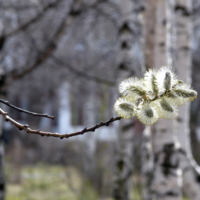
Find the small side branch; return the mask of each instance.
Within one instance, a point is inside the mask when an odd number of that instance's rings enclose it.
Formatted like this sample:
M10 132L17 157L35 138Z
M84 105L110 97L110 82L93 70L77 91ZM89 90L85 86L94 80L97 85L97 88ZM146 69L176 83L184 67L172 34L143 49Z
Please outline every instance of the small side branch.
M4 120L8 121L15 126L20 130L24 130L28 133L37 134L37 135L53 137L59 137L60 139L67 138L79 135L81 135L87 132L95 132L95 130L103 126L108 126L115 121L122 119L120 118L122 117L117 117L109 119L109 120L104 122L100 122L100 123L92 127L88 128L87 127L85 128L81 131L76 132L67 134L63 134L48 132L43 131L39 130L36 130L29 128L29 125L25 125L20 123L16 121L8 115L9 114L1 109L0 110L0 115L1 115L6 119Z
M46 114L42 114L28 111L17 107L9 103L9 102L2 99L0 99L0 103L2 103L20 112L21 112L34 116L46 117L47 118L54 119L54 116L50 116Z

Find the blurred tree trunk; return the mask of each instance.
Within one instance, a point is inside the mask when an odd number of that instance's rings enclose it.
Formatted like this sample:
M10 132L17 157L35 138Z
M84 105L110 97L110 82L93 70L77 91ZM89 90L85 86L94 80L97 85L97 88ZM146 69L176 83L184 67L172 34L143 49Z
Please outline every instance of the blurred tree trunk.
M141 30L142 25L141 16L138 15L143 11L142 1L132 0L121 0L117 2L119 9L121 12L121 19L119 23L120 52L119 59L118 69L120 70L119 72L118 81L120 82L126 78L132 76L141 76L142 72L141 70L144 65L143 61L142 46L142 28ZM133 125L134 127L133 120L125 120L121 121L118 129L119 131L117 156L116 161L115 175L114 179L113 198L116 200L130 200L130 191L132 187L132 184L133 160L134 134Z
M5 199L6 185L4 171L4 143L2 135L3 134L3 130L4 120L2 116L0 116L0 200L4 200ZM0 98L1 98L5 99L6 97L6 89L2 89L3 85L4 87L5 79L5 74L4 70L1 70L0 68ZM0 50L0 57L1 55L1 48Z
M5 199L6 185L4 171L4 143L2 135L3 134L3 130L4 120L2 116L0 116L0 200L4 200ZM0 89L0 93L2 93L4 94L0 94L0 98L5 98L5 94L4 93L6 91L1 91Z
M159 122L152 127L152 140L153 146L154 168L151 181L149 184L149 188L145 188L147 195L144 195L144 199L182 199L181 190L182 177L184 190L189 198L192 200L200 199L199 193L200 193L198 180L200 170L192 157L190 145L188 145L189 139L189 103L185 106L180 107L180 111L177 125L174 120L174 129L171 124L173 121L169 120L160 119ZM156 8L156 13L155 44L150 46L154 53L154 60L149 63L154 63L155 69L163 65L167 64L175 67L178 78L190 84L191 76L191 29L192 31L191 22L191 2L188 0L180 1L176 0L162 1L155 1L151 0L151 7L153 3ZM150 33L154 34L153 30L149 31L146 26L147 35L146 40L146 46L148 43L148 38ZM154 18L153 12L150 18ZM146 20L150 19L149 15L146 19ZM150 60L146 56L147 61ZM179 176L183 174L183 177ZM151 57L153 56L151 52Z
M132 183L131 179L133 167L132 157L133 147L133 136L134 138L133 124L132 120L125 120L119 122L118 131L118 140L116 156L115 173L114 181L113 196L114 200L130 200L130 191ZM118 66L120 75L118 76L119 82L126 78L130 76L130 72L128 68L133 66L131 66L132 60L131 55L129 55L130 50L132 46L133 41L132 28L130 24L131 21L125 17L123 17L125 13L129 13L129 15L132 15L133 3L128 0L121 0L118 5L121 12L121 19L123 19L119 22L120 52L119 64Z
M191 74L192 68L191 64L192 56L191 42L192 36L192 6L190 0L175 0L176 4L175 4L173 9L175 10L176 18L176 36L177 34L176 43L177 47L175 64L175 68L179 79L185 81L183 82L191 83ZM188 198L192 200L200 200L200 189L199 191L200 185L199 179L200 173L200 167L196 163L193 158L191 151L190 136L189 122L190 114L190 103L180 107L179 112L179 116L177 122L177 129L178 139L181 145L182 153L180 158L183 175L183 188Z
M160 119L158 123L153 126L152 134L153 140L154 168L153 175L152 188L153 198L158 199L170 199L177 200L182 199L180 180L180 177L178 161L179 157L178 158L177 139L174 135L174 131L171 125L172 121L164 119ZM161 67L163 65L173 65L174 58L173 60L174 41L173 43L174 35L174 28L173 24L174 20L174 12L171 8L174 2L173 0L166 1L159 1L157 9L157 24L156 31L158 35L157 35L155 39L159 41L156 43L155 62L155 68Z
M156 16L156 6L157 0L146 0L145 3L144 24L144 40L145 40L144 44L145 64L146 70L153 68L154 68L155 50L155 28L156 22L155 24ZM151 128L150 126L146 126L143 132L142 149L142 176L143 174L142 183L143 184L142 191L142 195L144 200L151 200L152 198L151 191L152 177L154 164L153 157L152 149L151 136Z
M0 200L4 200L5 194L5 179L3 167L4 165L3 166L4 158L4 145L2 139L0 139ZM3 125L4 121L2 116L0 116L0 138L2 138Z
M118 130L119 130L118 135L119 135L118 142L118 146L116 160L115 175L114 179L113 198L116 200L129 200L130 198L130 191L132 187L132 182L131 180L133 168L133 159L132 161L133 155L132 157L133 149L133 142L134 134L133 127L133 123L128 120L130 124L131 122L132 124L132 128L127 128L130 130L125 130L126 128L125 129L126 124L122 122L120 124Z
M142 188L142 195L144 200L150 200L152 199L151 188L153 175L154 165L153 155L152 151L151 136L151 128L150 126L146 126L144 131L143 132L142 150L142 176L143 174L142 183L143 187Z
M199 20L200 14L200 0L193 0L192 3L193 3L192 8L193 13L192 17L193 25L192 23L193 32L192 37L193 35L192 49L193 47L192 62L192 85L195 90L200 94L200 68L199 69L200 62L200 58L199 54L200 48L200 42L199 38L200 26ZM191 101L190 116L190 126L191 146L193 155L198 164L200 165L200 155L198 151L196 150L199 148L200 142L200 131L199 114L198 110L200 110L200 106L199 95L198 95L196 100L192 102Z
M170 120L160 119L158 123L151 127L152 137L149 141L152 141L152 144L148 144L152 149L151 161L153 156L154 163L150 165L152 169L149 169L149 178L145 188L144 187L143 196L145 200L158 199L170 199L177 200L182 198L179 181L180 181L179 167L178 162L177 143L177 139L174 135L173 129L171 125L172 121ZM174 15L171 9L172 0L168 1L152 1L147 3L147 8L150 7L156 11L150 13L150 16L146 13L146 24L150 20L155 19L155 27L151 27L149 30L147 24L145 28L147 32L146 45L148 45L148 39L149 35L154 35L154 45L150 46L152 52L151 55L152 62L151 63L152 67L157 69L162 66L167 64L172 66L174 58L173 59L174 43L173 41L174 37L174 28L173 24L174 20ZM147 165L143 162L143 166ZM149 61L148 56L146 61Z

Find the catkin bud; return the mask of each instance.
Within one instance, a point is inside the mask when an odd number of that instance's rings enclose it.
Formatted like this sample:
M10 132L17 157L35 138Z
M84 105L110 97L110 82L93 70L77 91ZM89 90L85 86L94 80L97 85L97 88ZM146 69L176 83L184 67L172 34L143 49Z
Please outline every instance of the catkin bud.
M159 118L159 116L156 108L153 103L147 102L144 103L139 106L138 107L136 114L140 122L146 125L151 125L155 123Z
M133 78L129 78L121 82L119 86L119 92L124 96L120 98L115 102L114 108L120 117L125 118L130 118L136 115L141 123L147 125L151 125L155 123L160 118L173 119L177 117L177 110L176 106L182 105L190 101L194 100L197 96L197 92L191 89L190 85L183 83L183 81L178 80L173 72L171 67L165 66L157 70L150 70L146 72L143 79Z
M159 116L166 119L173 119L177 117L177 111L176 107L170 105L170 104L164 97L162 98L159 100L158 99Z
M128 119L129 118L133 117L135 114L135 113L134 109L135 105L130 99L124 97L122 98L118 98L118 99L115 104L114 107L115 110L120 117Z
M124 96L128 96L132 97L132 99L136 100L144 95L145 95L145 93L143 81L137 78L129 78L127 79L126 79L120 83L119 88L119 92Z

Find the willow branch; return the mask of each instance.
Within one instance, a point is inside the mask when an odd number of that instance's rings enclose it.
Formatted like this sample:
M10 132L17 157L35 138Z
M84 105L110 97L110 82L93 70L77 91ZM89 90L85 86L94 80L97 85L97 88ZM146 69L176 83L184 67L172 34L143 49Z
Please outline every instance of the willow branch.
M108 126L115 121L123 119L121 117L117 117L109 119L110 120L103 122L98 123L100 124L95 125L92 127L88 128L86 127L82 130L77 132L71 133L61 134L59 133L47 132L39 130L32 129L28 126L30 125L25 125L18 122L9 116L8 113L1 109L0 110L0 115L1 115L6 119L4 120L8 121L20 130L23 130L27 132L28 133L44 136L54 137L61 138L59 139L67 138L75 136L82 135L87 132L95 132L95 130L103 126Z
M52 119L54 119L54 116L50 116L46 114L42 114L28 111L15 106L9 103L9 102L2 99L0 99L0 103L2 103L20 112L21 112L34 116L44 117Z

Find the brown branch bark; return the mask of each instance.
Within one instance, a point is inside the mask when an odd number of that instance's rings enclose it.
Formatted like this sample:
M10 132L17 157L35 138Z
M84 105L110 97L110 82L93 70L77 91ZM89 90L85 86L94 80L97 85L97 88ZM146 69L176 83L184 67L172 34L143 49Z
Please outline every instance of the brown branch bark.
M8 113L1 109L0 110L0 115L2 115L5 119L5 120L9 122L19 129L19 130L23 130L27 132L28 133L44 136L54 137L61 138L59 139L67 138L75 136L82 135L87 132L95 132L95 130L103 126L108 126L115 121L120 120L121 120L121 117L117 117L113 118L113 117L107 121L103 122L100 122L100 123L93 126L89 128L86 127L82 130L77 132L71 133L61 134L59 133L47 132L39 130L31 129L29 126L29 125L22 124L12 118L8 115Z
M15 106L9 103L9 102L2 99L0 99L0 103L2 103L20 112L21 112L34 116L44 117L52 119L54 119L54 116L50 116L46 114L42 114L28 111Z

